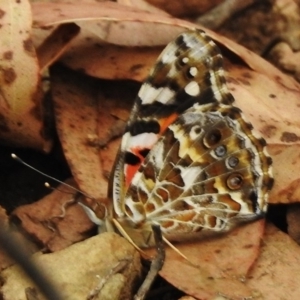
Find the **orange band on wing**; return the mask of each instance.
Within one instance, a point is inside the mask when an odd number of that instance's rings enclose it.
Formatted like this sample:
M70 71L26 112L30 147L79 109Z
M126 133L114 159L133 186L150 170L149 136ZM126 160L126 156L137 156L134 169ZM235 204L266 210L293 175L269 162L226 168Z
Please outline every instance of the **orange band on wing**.
M138 170L140 166L143 162L144 161L144 157L140 154L140 150L144 150L144 148L140 147L135 147L137 148L132 148L131 147L130 152L137 156L140 159L140 163L139 163L135 165L126 164L125 175L125 182L126 188L128 188L131 182L133 177ZM165 131L169 126L171 124L178 118L178 113L174 113L172 114L166 118L161 118L159 121L160 127L160 131L158 135L159 136L165 132Z
M167 128L170 124L171 124L178 118L178 114L176 113L174 113L169 116L170 117L160 119L159 121L160 125L160 130L159 134L161 135Z

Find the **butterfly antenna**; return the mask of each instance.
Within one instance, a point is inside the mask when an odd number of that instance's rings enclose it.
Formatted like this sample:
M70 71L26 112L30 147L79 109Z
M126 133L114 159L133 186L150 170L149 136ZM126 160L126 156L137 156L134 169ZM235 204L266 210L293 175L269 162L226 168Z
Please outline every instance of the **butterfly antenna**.
M27 163L25 162L15 154L13 153L12 152L11 156L13 159L38 173L54 181L70 188L79 193L87 198L92 199L94 198L86 194L80 190L71 185L68 184L41 171L33 167ZM45 186L50 188L52 188L51 187L46 181Z
M49 189L54 191L58 191L62 193L73 195L75 194L72 192L68 192L64 190L51 186L47 181L46 183L45 181L44 186ZM83 193L81 192L80 192L81 194Z

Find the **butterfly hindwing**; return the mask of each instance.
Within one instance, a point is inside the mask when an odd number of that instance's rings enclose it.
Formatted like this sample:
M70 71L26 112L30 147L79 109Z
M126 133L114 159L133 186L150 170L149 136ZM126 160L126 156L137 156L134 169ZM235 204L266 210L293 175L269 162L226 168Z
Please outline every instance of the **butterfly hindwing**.
M149 223L155 223L160 225L163 232L166 236L183 233L187 234L205 229L216 231L225 231L230 229L237 223L257 219L265 214L267 206L267 194L272 185L273 181L269 170L271 162L269 157L265 153L265 145L263 140L254 136L250 124L244 121L243 116L237 108L225 105L220 105L217 110L213 108L203 111L199 105L188 110L180 116L169 127L152 149L135 175L125 198L125 210L128 217L132 219L133 223L145 226Z

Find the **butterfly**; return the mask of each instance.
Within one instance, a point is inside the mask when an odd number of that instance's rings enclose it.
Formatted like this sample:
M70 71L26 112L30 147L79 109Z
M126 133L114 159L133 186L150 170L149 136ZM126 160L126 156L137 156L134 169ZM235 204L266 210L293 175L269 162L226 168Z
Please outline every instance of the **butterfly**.
M223 58L217 45L201 30L196 29L182 33L164 49L138 93L126 128L116 160L109 187L109 197L113 199L112 215L106 218L113 219L126 233L133 231L141 233L142 238L138 241L132 238L139 246L146 247L154 244L151 225L155 224L160 226L163 236L169 240L178 240L208 232L226 232L241 223L255 220L264 216L267 210L268 193L272 187L273 181L271 167L272 161L266 150L266 142L254 132L253 128L238 108L233 106L234 99L227 88L223 66ZM89 210L97 224L103 223Z

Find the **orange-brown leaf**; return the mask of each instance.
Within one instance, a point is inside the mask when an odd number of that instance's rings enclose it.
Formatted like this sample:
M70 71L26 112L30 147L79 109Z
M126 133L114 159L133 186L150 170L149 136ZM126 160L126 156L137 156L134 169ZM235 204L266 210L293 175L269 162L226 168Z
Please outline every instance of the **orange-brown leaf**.
M54 191L37 202L27 205L23 205L15 209L12 214L16 218L18 219L23 230L32 236L47 248L52 251L56 251L65 248L74 243L85 239L89 236L89 232L94 225L91 222L81 207L74 202L74 190L65 186L61 185ZM75 183L69 180L67 184L73 184Z
M250 268L251 268L259 253L260 242L262 238L264 229L264 221L260 220L238 228L226 235L191 243L177 244L174 246L187 257L192 263L187 262L170 248L166 248L166 259L160 275L172 284L186 293L199 299L215 299L218 295L222 295L230 299L240 299L250 297L252 294L251 290L245 286L244 281Z
M21 1L2 0L0 10L0 42L1 46L0 53L0 117L1 121L0 132L0 140L10 144L26 147L32 147L40 150L49 151L51 147L51 142L44 137L43 130L42 110L41 103L42 97L39 72L39 67L34 47L30 36L32 19L30 5L27 0Z
M281 231L271 224L267 224L260 255L254 267L249 274L246 285L255 292L256 297L268 300L277 299L299 299L300 295L299 283L300 279L299 267L300 261L300 248L289 236Z

